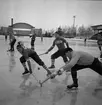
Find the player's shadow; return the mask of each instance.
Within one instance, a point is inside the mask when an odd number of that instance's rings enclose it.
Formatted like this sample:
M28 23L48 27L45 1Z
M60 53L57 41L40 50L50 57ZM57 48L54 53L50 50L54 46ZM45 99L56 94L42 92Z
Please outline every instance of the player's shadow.
M30 76L30 74L26 75L24 75L22 76L23 80L20 85L19 87L23 90L25 90L27 86L26 87L26 83ZM29 85L28 84L28 86L29 86Z
M15 57L15 52L10 52L9 55L10 53L9 58L9 71L12 72L13 71L16 64Z
M70 105L76 105L77 100L78 90L75 90L75 91L71 93L71 98Z
M71 97L71 100L69 105L76 105L78 92L78 89L70 90L66 90L65 86L57 86L52 92L52 99L53 105L56 105L56 102L63 100L65 97L66 96L67 98L67 96Z
M99 76L99 78L97 82L97 85L92 94L94 96L99 99L102 99L102 77Z
M36 84L34 85L31 80L30 77L32 75L29 74L27 75L22 76L23 80L20 85L19 87L22 91L21 90L20 96L25 97L27 97L31 95L34 90L39 89L39 86Z

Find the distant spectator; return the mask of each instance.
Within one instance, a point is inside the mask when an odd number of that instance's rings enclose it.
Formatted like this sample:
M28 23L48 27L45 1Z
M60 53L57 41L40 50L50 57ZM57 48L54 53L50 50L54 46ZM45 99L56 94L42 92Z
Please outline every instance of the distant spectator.
M14 47L16 40L15 36L14 35L12 26L9 26L8 28L8 32L10 43L10 49L7 51L14 51Z
M7 34L5 34L5 41L7 41Z
M41 42L43 42L43 34L41 34Z
M86 46L87 37L86 39L85 37L84 42L84 46Z
M36 28L32 28L31 31L31 37L30 35L31 39L31 49L35 50L33 49L35 49L34 46L36 36L35 29Z
M102 59L102 32L101 32L97 34L97 41L98 47L100 51L100 56Z

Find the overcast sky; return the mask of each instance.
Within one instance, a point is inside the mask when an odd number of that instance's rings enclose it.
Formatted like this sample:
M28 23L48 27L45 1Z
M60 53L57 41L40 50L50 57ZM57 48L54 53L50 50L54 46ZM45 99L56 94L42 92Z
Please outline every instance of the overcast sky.
M36 27L36 28L49 29L56 28L59 26L72 26L73 24L73 16L76 16L75 21L75 25L79 26L83 25L87 26L89 25L93 25L102 24L102 1L100 0L0 0L0 26L7 26L11 24L11 18L15 19L14 20L14 23L19 22L25 22L30 24Z

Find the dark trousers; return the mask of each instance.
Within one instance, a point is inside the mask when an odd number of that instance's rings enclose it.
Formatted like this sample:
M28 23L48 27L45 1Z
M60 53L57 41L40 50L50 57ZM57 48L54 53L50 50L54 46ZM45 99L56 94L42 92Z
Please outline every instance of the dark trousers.
M15 39L11 41L10 46L12 51L14 51L14 45L16 41L16 39Z
M99 58L95 58L92 64L90 65L80 65L76 64L75 66L71 68L71 72L72 78L73 80L77 79L77 71L85 68L89 68L101 75L102 75L102 63L97 59Z
M64 62L66 63L68 60L66 56L63 52L63 50L60 50L56 51L52 56L51 54L51 59L57 59L58 57L62 57Z
M29 57L33 59L35 62L41 66L45 65L44 64L44 63L40 58L36 52L34 52L30 54ZM21 64L22 63L25 63L26 61L25 57L23 55L20 59Z

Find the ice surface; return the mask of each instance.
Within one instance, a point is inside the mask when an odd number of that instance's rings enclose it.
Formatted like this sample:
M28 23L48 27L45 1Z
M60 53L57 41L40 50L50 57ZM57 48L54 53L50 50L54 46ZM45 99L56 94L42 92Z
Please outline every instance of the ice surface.
M79 89L77 90L67 92L65 91L66 87L67 84L71 84L72 80L70 74L69 74L67 79L65 78L66 74L64 72L64 74L60 76L55 78L54 80L50 80L45 83L44 84L42 88L39 87L39 85L35 79L32 75L28 76L22 77L23 68L19 61L20 56L22 56L17 52L16 48L14 53L7 53L7 49L9 48L9 44L8 46L9 41L6 42L4 39L4 36L0 36L0 105L102 105L102 77L100 76L96 73L89 69L85 69L78 72L79 85ZM84 40L74 39L66 39L71 47L76 50L82 50L90 53L97 57L99 57L99 50L97 46L96 41L88 41L86 46L84 46ZM54 39L55 38L44 38L43 42L42 43L40 38L36 38L35 46L35 50L36 50L38 54L44 53L51 46ZM46 71L41 67L31 60L34 74L38 80L44 80L46 77ZM47 66L50 66L51 63L50 58L51 54L55 52L57 49L56 47L48 54L47 54L40 56ZM30 38L28 37L19 37L18 36L17 41L21 40L24 41L25 45L30 48ZM58 58L55 64L57 69L58 68L59 68L64 64L62 58ZM37 70L38 67L40 67L40 70Z

